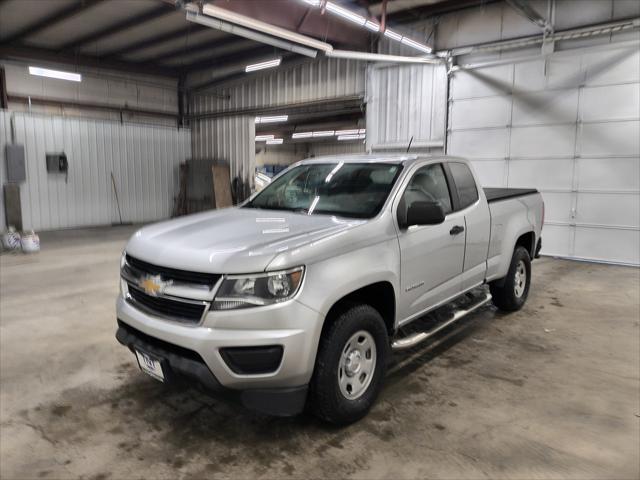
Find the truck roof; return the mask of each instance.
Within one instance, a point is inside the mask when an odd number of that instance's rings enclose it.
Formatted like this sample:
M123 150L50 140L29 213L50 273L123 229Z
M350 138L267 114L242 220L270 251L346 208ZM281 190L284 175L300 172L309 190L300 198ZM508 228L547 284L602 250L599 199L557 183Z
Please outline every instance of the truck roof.
M317 157L303 160L297 164L309 164L338 163L342 162L347 163L391 163L407 165L419 160L426 159L450 159L463 160L463 159L442 154L436 154L432 155L426 154L400 154L396 153L384 154L364 154L334 155Z

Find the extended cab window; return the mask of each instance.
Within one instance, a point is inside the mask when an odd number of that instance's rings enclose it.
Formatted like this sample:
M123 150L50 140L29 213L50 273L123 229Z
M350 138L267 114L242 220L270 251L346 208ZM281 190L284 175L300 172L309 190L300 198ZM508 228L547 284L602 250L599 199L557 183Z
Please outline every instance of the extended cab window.
M411 179L403 195L398 208L398 214L401 220L406 218L406 214L409 207L412 203L417 201L428 202L436 202L441 206L445 214L452 212L452 203L445 175L441 164L431 164L417 170Z
M253 200L246 204L243 208L258 208L276 210L285 210L310 214L322 214L358 218L372 218L381 210L402 168L400 164L382 163L348 163L341 162L322 164L304 164L290 169L277 178L260 192Z
M472 173L467 165L463 163L451 162L448 165L456 187L460 204L460 209L463 209L474 203L479 199L476 183Z

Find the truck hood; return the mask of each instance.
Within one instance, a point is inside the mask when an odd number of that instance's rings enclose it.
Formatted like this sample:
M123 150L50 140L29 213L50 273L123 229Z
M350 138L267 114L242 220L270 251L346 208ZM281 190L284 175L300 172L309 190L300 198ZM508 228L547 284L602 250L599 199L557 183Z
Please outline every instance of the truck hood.
M307 215L302 213L244 208L230 208L191 215L145 227L135 233L126 246L126 252L132 256L153 264L185 270L212 273L248 273L264 271L272 259L278 254L299 249L309 244L343 234L366 221L340 218L323 215ZM300 263L305 263L302 257Z

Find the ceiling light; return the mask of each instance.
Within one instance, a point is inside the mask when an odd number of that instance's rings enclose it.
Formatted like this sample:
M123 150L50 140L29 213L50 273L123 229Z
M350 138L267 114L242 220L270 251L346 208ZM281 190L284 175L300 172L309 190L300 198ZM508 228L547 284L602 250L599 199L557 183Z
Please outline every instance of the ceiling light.
M335 135L335 131L331 130L332 131L316 131L312 132L312 136L315 137L322 137L333 136Z
M204 14L255 30L277 37L278 37L313 48L324 51L329 51L334 48L329 44L291 31L268 23L209 4L205 4L202 10Z
M274 139L274 135L257 135L256 134L255 139L256 142L261 141L265 141Z
M401 43L426 53L431 53L432 49L429 47L413 40L406 37L401 38Z
M283 143L283 139L282 138L279 138L275 139L267 140L266 143L268 145L281 144Z
M313 133L314 132L300 132L296 133L293 133L291 137L291 138L295 139L300 138L307 138L312 137Z
M364 134L356 134L354 135L342 135L338 136L337 141L357 140L363 139L367 136Z
M356 51L334 50L326 53L326 56L333 58L340 58L357 60L374 62L395 63L433 64L439 64L443 62L443 60L434 56L429 57L423 56L390 55L386 54L371 53Z
M311 6L315 7L319 7L320 5L320 0L301 0L305 3Z
M367 20L364 26L368 29L375 32L379 32L380 30L380 25L374 22Z
M335 132L335 135L349 135L358 134L360 130L356 129L350 129L348 130L340 130Z
M28 68L31 75L46 77L51 78L71 81L78 82L82 82L82 76L81 74L62 71L54 70L38 67L33 66L29 66Z
M288 119L288 115L281 115L279 116L259 116L255 117L255 122L256 124L267 123L286 122Z
M325 8L326 10L342 17L352 22L362 26L367 22L366 18L340 6L339 6L332 2L327 2Z
M246 73L264 69L276 67L280 65L282 60L280 57L276 59L270 60L246 66L245 71Z
M192 12L187 10L186 18L188 21L202 25L228 33L286 50L313 58L317 57L317 50L309 49L291 41L286 41L260 32L218 19Z
M389 29L387 29L384 31L384 35L387 37L397 41L401 41L402 37L403 36Z

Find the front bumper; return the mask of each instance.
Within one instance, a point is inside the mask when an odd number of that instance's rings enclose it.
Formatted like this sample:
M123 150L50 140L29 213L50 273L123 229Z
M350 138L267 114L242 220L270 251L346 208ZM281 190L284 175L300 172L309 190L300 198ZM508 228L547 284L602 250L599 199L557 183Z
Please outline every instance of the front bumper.
M222 395L233 400L238 400L246 407L253 410L272 415L287 416L295 415L303 411L306 400L308 386L304 385L296 387L274 388L262 388L242 390L229 389L221 385L199 355L195 352L162 341L145 334L118 320L117 340L132 351L137 350L152 354L162 360L165 377L165 382L174 383L185 379L208 392Z
M222 387L239 390L265 388L290 388L308 384L312 375L323 318L319 313L294 300L264 307L225 311L209 311L201 325L196 326L186 325L157 317L137 309L119 295L117 302L117 316L119 321L143 334L171 345L196 353ZM245 374L234 372L224 360L220 350L231 347L255 347L282 346L282 359L278 367L271 373Z

